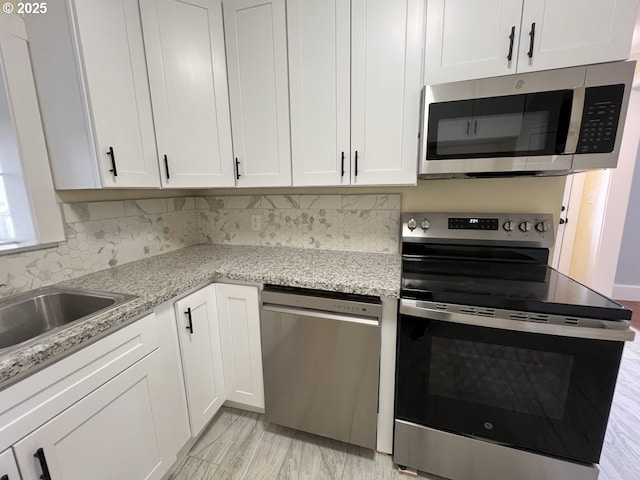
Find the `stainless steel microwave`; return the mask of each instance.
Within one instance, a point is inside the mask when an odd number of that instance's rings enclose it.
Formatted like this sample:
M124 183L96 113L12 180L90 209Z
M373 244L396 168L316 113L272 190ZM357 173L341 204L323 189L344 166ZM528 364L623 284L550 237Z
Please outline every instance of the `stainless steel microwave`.
M636 62L629 61L569 68L428 86L424 89L420 157L420 178L482 177L526 175L557 175L597 168L611 168L616 167Z

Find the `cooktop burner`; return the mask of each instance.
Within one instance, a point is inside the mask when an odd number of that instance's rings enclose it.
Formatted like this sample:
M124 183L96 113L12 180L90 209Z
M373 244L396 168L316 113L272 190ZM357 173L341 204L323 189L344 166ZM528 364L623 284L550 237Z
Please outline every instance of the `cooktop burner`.
M493 308L617 321L632 319L630 310L548 266L548 246L553 243L553 231L535 225L550 225L552 218L548 216L513 215L475 216L436 214L405 214L403 242L402 298ZM459 226L490 225L491 229L473 227L466 229ZM417 217L427 219L428 225L424 221L408 223ZM476 218L479 223L469 223ZM457 219L452 224L450 218Z

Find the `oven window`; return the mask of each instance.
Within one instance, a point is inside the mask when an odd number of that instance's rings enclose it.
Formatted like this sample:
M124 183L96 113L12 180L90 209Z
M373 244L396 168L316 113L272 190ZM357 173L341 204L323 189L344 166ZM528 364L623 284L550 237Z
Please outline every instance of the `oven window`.
M558 91L435 103L429 105L427 141L427 160L469 158L550 155L564 152L567 138L573 94L572 90Z
M475 403L531 415L561 420L564 416L568 390L573 363L573 357L563 354L469 341L437 337L433 337L430 366L429 389L432 395Z

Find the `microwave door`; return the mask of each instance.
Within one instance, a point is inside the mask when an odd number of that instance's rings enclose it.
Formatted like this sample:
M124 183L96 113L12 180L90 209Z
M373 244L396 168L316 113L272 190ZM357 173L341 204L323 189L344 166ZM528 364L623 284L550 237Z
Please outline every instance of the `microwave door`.
M432 174L530 171L543 169L568 170L571 165L571 157L559 158L565 150L572 104L572 90L557 91L446 102L432 103L428 106L425 167L423 173Z

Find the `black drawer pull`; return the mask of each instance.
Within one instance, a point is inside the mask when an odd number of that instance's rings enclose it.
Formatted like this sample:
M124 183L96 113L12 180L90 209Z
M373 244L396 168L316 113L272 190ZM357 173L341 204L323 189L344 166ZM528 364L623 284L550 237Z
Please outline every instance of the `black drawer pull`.
M116 164L114 150L110 145L107 155L110 156L112 167L112 168L108 171L112 173L115 178L117 175L117 169Z
M344 168L345 156L344 150L341 155L341 177L344 177L345 172Z
M190 306L185 312L184 312L188 319L189 324L186 328L188 331L189 329L190 334L193 334L194 333L192 320L192 314Z
M170 178L169 166L168 162L168 158L166 154L164 156L164 160L166 175L167 180L171 179Z
M42 480L51 480L51 478L43 448L38 448L36 452L34 453L34 457L38 459L40 466L42 470L42 474L39 478Z
M509 38L510 39L508 57L507 55L507 59L510 63L512 61L512 57L514 44L515 32L515 26L512 26L511 31Z
M530 45L529 50L527 54L529 58L532 58L533 56L534 41L535 35L535 22L531 24L531 29L529 33L530 39Z
M237 157L236 156L235 161L236 179L239 180L241 176L241 175L239 172L239 163L240 163Z

